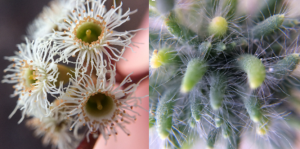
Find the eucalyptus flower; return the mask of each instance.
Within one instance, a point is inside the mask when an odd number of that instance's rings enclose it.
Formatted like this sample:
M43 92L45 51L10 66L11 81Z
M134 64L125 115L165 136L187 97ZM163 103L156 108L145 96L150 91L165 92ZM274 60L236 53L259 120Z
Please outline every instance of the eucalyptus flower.
M79 142L75 140L83 139L82 138L82 136L76 138L69 130L69 127L71 123L71 119L66 119L66 115L64 113L64 109L58 109L54 107L58 106L61 102L60 100L55 100L51 107L53 109L51 114L52 115L41 120L35 117L32 118L26 121L26 125L31 128L34 129L34 134L38 137L42 137L42 143L45 145L51 144L53 148L66 149L73 149L77 147Z
M131 40L139 29L127 31L116 31L117 28L130 20L129 16L136 12L129 9L123 13L122 8L122 2L116 5L116 0L113 0L113 6L109 7L104 6L106 0L52 0L43 10L27 29L26 42L21 44L17 45L19 51L15 52L15 56L4 57L12 63L3 71L7 74L3 77L2 83L13 84L14 91L11 97L18 97L15 108L9 116L10 119L16 112L20 110L22 116L18 123L21 123L26 118L26 125L34 130L35 136L41 137L43 145L50 145L54 148L65 149L83 148L92 147L96 141L90 141L90 133L94 140L100 135L105 141L109 139L109 136L115 136L122 131L129 136L130 132L125 126L136 121L136 116L140 114L135 111L144 97L136 97L135 92L140 83L143 79L137 83L133 83L130 77L131 73L122 81L116 81L117 72L114 63L122 59L125 49L131 49L134 44ZM85 135L87 140L82 140Z
M7 83L14 84L13 88L15 89L14 93L11 97L19 96L19 101L17 104L16 108L10 116L10 117L15 113L17 109L23 110L22 118L19 123L24 119L25 114L28 114L33 111L40 113L44 116L49 115L50 111L49 109L50 103L48 100L47 93L52 95L58 93L58 90L55 84L57 80L58 76L58 71L57 62L54 61L51 50L52 48L56 48L51 45L51 41L46 41L38 40L30 42L27 38L26 40L26 44L19 44L18 47L20 51L15 53L15 56L6 57L4 58L12 62L3 72L11 72L4 76L3 83Z
M69 62L68 58L72 56L74 57L77 56L76 64L76 68L82 68L86 61L85 68L90 64L96 68L101 65L104 55L110 60L118 61L121 58L125 48L130 48L131 40L136 30L121 32L114 30L118 27L130 20L129 16L137 11L130 11L129 9L122 15L122 3L117 7L113 6L107 11L104 5L105 1L100 0L96 1L93 0L89 1L88 0L83 2L77 1L75 9L73 10L71 14L64 18L64 22L57 25L65 31L56 31L53 35L53 39L58 45L58 49L62 54L62 59Z
M49 6L44 6L43 10L33 22L28 26L27 31L27 32L29 39L33 40L39 37L42 37L52 32L52 30L56 30L61 31L62 29L61 27L57 25L57 22L63 22L63 18L67 17L68 13L72 10L73 10L75 6L75 2L72 0L54 0L49 3Z
M129 136L130 134L129 130L126 129L125 125L135 121L138 113L133 110L134 107L138 107L139 102L141 101L142 97L137 97L133 95L140 82L136 84L132 84L123 89L122 88L126 83L130 83L132 81L128 75L117 87L115 77L116 75L115 68L109 69L108 70L104 67L101 67L101 73L97 75L99 76L94 78L88 75L79 76L71 81L73 83L69 87L64 95L61 99L65 102L61 107L71 109L69 113L69 119L71 116L74 120L74 122L70 129L72 130L75 126L75 131L77 131L79 127L87 126L89 130L87 134L95 133L99 131L106 141L109 137L109 136L118 134L117 127L121 129L125 133ZM106 77L108 74L109 78ZM133 113L133 115L128 113Z

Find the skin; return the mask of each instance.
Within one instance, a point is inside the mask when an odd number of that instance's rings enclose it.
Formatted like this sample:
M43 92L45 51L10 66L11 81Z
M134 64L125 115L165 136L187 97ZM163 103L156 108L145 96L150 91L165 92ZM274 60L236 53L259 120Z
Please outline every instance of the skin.
M128 136L124 133L123 133L121 129L118 129L118 135L116 138L116 140L112 137L108 140L106 144L103 138L99 137L93 149L110 149L114 148L131 149L135 149L148 148L149 146L149 99L150 98L146 97L142 99L142 104L139 105L145 109L137 108L132 109L140 114L140 116L137 116L137 120L133 123L126 125L126 127L130 132L130 136ZM126 51L123 56L123 57L127 59L128 61L121 60L116 64L117 72L121 81L124 77L133 72L135 72L131 76L133 82L138 82L142 78L149 74L149 32L148 30L144 30L137 32L136 36L131 40L138 43L144 43L142 44L138 44L139 48L133 47L134 53L129 49L126 49ZM149 78L143 80L135 92L137 97L141 97L149 94ZM143 21L139 28L149 28L149 17L147 13L144 16Z

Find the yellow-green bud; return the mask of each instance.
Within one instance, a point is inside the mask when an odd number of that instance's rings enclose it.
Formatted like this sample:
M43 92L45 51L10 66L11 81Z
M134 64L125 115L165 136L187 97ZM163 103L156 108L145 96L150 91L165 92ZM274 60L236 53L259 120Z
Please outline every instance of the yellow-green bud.
M210 35L221 36L225 35L227 31L228 27L228 23L225 18L219 16L214 18L213 18L209 25L209 29L208 27L209 33Z
M242 54L238 59L238 63L241 69L247 73L247 75L250 87L252 88L250 89L255 89L262 85L262 84L265 79L266 73L265 68L263 64L260 59L259 60L256 56L248 54Z
M206 72L208 67L205 61L201 60L201 59L196 58L189 61L191 62L188 63L186 71L182 80L181 87L181 92L186 93L187 93L193 89L196 84L200 81Z
M160 49L162 50L157 51L159 50L155 50L154 49L153 54L150 60L150 67L153 68L157 68L161 67L161 66L166 64L172 62L172 61L174 58L174 53L169 51L171 50L169 49Z

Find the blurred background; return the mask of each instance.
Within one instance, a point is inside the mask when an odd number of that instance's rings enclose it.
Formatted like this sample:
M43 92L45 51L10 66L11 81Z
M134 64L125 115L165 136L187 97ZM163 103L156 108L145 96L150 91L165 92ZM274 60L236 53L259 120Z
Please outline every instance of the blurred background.
M27 26L35 19L42 10L45 5L49 4L50 0L14 0L10 1L6 0L0 0L0 75L2 80L4 74L3 71L10 63L6 60L4 60L4 56L12 56L17 49L16 44L24 42L24 35L26 35ZM141 28L146 29L137 33L137 37L132 40L142 44L138 44L139 48L135 48L135 54L130 49L125 52L124 57L128 60L127 62L123 61L117 64L118 81L120 81L131 72L135 73L131 75L133 82L135 82L148 75L148 56L148 14L148 0L123 0L123 11L126 11L130 6L130 10L138 9L138 12L130 16L130 20L117 29L118 31L131 30ZM43 147L41 139L34 136L33 131L25 126L25 120L20 124L17 123L21 117L21 113L17 112L11 119L8 119L9 114L11 113L16 105L17 97L11 99L10 96L13 92L12 84L1 84L0 87L1 100L0 105L0 149L18 149L22 148L27 149L32 149L51 148L51 146ZM118 138L117 143L113 138L107 143L111 145L109 147L107 144L106 148L116 148L112 145L120 145L125 148L131 148L134 146L131 144L139 138L140 146L133 145L139 148L148 148L148 102L148 98L144 98L142 106L146 110L139 109L135 109L142 115L138 117L136 122L128 127L127 128L131 131L132 135L123 139L121 135ZM141 96L148 95L148 79L145 79L137 90L136 96ZM103 148L105 145L104 141L100 137L95 148ZM112 0L107 0L106 5L110 7L112 4Z

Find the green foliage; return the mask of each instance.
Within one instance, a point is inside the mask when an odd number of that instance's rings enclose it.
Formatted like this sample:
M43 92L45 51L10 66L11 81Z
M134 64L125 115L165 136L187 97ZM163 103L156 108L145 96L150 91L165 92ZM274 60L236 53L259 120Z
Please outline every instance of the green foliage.
M225 76L223 76L219 74L212 74L210 78L210 92L209 94L210 104L213 109L216 110L222 106L222 103L225 96L225 92L227 84L226 85L226 80Z
M150 62L151 71L150 84L156 84L156 92L150 92L150 96L157 101L158 109L153 110L154 101L150 106L151 120L151 124L155 125L152 129L159 133L164 135L165 147L174 148L191 148L196 141L205 140L207 149L219 148L238 149L244 136L260 141L252 142L259 147L268 148L291 148L295 140L294 134L286 124L299 128L300 120L300 114L294 109L299 109L299 101L294 97L289 97L292 92L300 89L300 78L294 73L299 63L300 58L298 53L299 47L299 19L289 17L285 11L289 11L285 3L281 0L269 0L257 14L261 15L243 16L237 12L238 0L204 0L198 1L194 0L190 3L179 2L166 14L161 14L159 18L155 17L164 21L159 28L150 26L150 47L171 47L172 57L178 58L176 63L172 62L165 65L164 69L154 68ZM159 52L164 52L165 48L155 48ZM294 113L291 116L285 113ZM180 88L180 90L173 89Z
M207 66L206 62L200 59L196 58L197 59L193 59L188 63L186 71L182 80L181 89L181 91L185 93L191 91L196 84L201 80L203 76L206 72L207 68Z
M285 16L284 18L284 14L278 14L273 16L272 16L261 22L252 28L252 33L254 38L262 38L260 37L265 36L275 31L275 30L280 28L280 27L283 23Z
M159 134L162 139L164 139L168 137L171 130L172 126L173 113L174 107L173 107L175 103L176 95L174 95L174 90L170 90L170 91L165 93L158 104L156 112L156 123L158 131Z
M265 78L266 73L264 65L262 63L256 56L247 54L242 54L244 55L239 56L237 60L237 62L240 68L247 73L247 77L249 82L250 87L253 89L255 89L260 86L263 82Z

